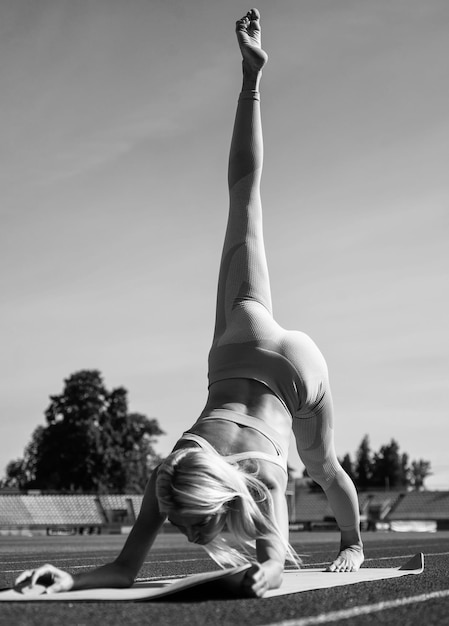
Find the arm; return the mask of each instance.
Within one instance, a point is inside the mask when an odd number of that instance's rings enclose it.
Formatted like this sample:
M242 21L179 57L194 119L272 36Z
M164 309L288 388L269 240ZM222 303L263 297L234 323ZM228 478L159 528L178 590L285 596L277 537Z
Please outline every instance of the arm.
M154 542L166 516L160 513L155 489L157 473L157 468L152 474L146 488L139 515L118 557L111 563L89 572L74 576L74 584L72 589L81 589L103 587L128 587L132 585L137 574L140 569L149 550Z
M117 565L126 571L132 584L144 561L147 554L154 542L167 515L161 513L156 495L157 467L152 474L146 488L140 512L136 521L121 552L115 561Z
M24 572L16 581L16 585L31 579L31 586L35 585L40 578L50 576L52 581L51 585L47 587L47 593L74 590L106 587L115 588L122 588L131 586L138 572L164 521L166 516L160 513L155 488L157 472L157 468L152 474L146 488L140 512L122 550L116 559L112 562L93 570L73 576L50 565L45 565L31 572Z
M262 538L256 541L256 552L258 561L267 568L272 577L270 588L276 588L280 586L282 575L284 568L286 553L285 545L281 542L277 536L273 535ZM288 543L289 534L288 523L288 514L287 501L285 495L285 490L279 486L269 490L272 496L275 516L275 521L286 543Z
M275 535L267 535L264 537L256 540L256 553L258 563L252 566L248 571L245 577L243 585L249 595L261 597L269 589L277 588L281 585L286 555L286 548L283 542ZM275 522L287 544L288 542L288 512L287 503L285 495L285 478L280 476L279 483L275 486L270 487L270 493L272 497L275 517Z

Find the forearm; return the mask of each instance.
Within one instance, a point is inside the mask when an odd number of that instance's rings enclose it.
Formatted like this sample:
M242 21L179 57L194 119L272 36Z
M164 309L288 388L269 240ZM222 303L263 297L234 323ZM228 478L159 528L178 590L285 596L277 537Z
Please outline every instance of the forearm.
M242 588L249 596L261 597L265 594L267 590L279 588L282 582L282 576L283 572L285 555L282 558L282 547L278 537L270 535L256 540L257 563L254 563L245 574L242 584Z
M258 573L256 575L261 577L266 590L279 588L282 582L285 560L285 550L277 537L270 536L256 540L257 565L254 565L250 572ZM256 580L254 573L252 582Z
M280 586L284 569L289 535L288 524L288 515L287 504L283 488L279 487L280 488L271 490L275 518L274 522L280 534L270 534L256 540L256 551L257 559L264 569L268 580L269 588L276 588Z
M74 576L48 563L33 570L26 570L19 575L15 582L16 586L43 584L47 589L47 593L55 593L73 590L100 588L125 588L131 586L165 518L164 514L160 513L155 492L156 470L152 475L146 489L140 513L129 535L121 552L115 561L100 567Z
M73 576L73 585L72 590L76 590L98 588L124 588L129 587L133 584L134 578L133 574L124 567L114 562L112 562L93 570L81 573Z

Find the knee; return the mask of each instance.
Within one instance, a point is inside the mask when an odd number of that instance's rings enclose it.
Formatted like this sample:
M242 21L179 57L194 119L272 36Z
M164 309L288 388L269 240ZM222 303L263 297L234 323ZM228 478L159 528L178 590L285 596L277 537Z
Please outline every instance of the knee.
M305 466L308 476L321 486L325 492L330 487L338 473L342 470L340 463L335 455L319 458L304 458L304 454L300 456Z

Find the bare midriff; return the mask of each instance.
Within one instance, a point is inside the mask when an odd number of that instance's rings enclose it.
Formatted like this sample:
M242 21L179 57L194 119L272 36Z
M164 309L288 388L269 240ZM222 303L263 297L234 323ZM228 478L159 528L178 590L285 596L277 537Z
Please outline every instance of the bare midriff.
M290 438L292 417L280 399L265 385L255 380L237 378L219 381L210 385L208 400L199 418L210 415L213 409L224 409L257 418L277 432L277 439L284 449L288 450ZM206 437L217 449L221 454L229 454L258 449L269 453L273 453L273 446L263 435L249 427L243 427L228 421L218 420L200 422L191 430Z

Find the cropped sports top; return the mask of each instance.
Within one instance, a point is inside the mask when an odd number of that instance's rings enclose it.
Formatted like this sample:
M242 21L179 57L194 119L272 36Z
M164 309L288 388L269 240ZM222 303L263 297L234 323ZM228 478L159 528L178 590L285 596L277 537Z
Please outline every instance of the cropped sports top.
M267 461L281 467L286 474L287 472L287 452L279 443L276 439L278 434L268 425L258 418L240 413L227 409L213 409L209 415L199 418L195 424L195 426L204 422L218 419L249 427L257 431L267 438L276 450L277 456L259 451L247 451L235 454L223 456L223 458L236 462L250 459ZM190 440L195 442L204 450L218 454L218 452L206 439L194 432L187 431L183 433L180 441Z

